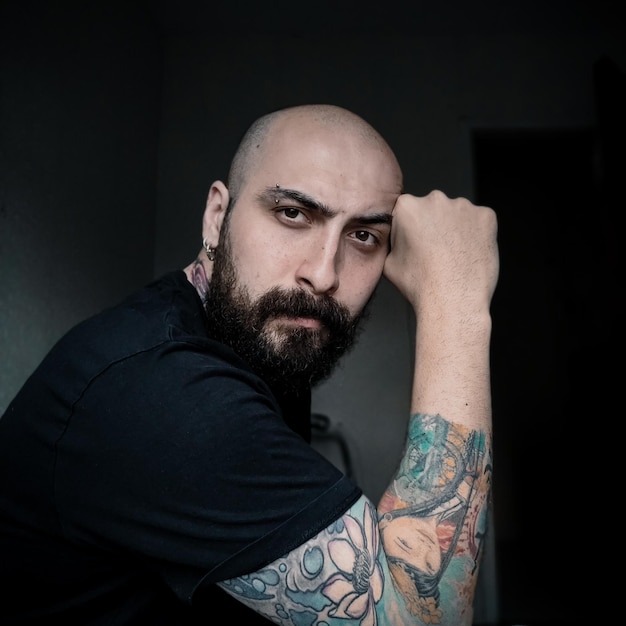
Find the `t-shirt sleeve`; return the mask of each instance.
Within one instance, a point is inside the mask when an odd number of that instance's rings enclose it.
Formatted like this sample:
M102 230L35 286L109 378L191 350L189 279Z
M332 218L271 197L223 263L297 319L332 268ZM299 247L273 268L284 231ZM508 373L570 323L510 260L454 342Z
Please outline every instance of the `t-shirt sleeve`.
M362 495L358 487L286 425L274 396L260 379L225 355L210 356L186 344L174 342L122 359L97 376L82 395L57 449L55 488L64 532L75 541L87 542L97 548L124 551L158 573L183 600L190 601L197 584L215 582L255 571L295 548L331 524Z

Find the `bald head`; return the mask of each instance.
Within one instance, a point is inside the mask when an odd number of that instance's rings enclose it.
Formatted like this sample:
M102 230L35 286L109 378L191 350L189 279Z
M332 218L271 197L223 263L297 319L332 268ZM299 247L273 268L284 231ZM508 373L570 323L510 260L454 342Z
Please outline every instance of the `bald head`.
M241 140L230 167L228 182L231 200L235 201L249 176L259 165L276 136L292 133L314 133L318 131L342 136L345 140L353 142L365 152L369 150L379 153L389 160L390 166L397 171L398 188L402 189L402 174L394 153L381 135L368 123L363 118L348 110L334 105L320 104L310 104L291 107L272 112L257 119L250 127Z

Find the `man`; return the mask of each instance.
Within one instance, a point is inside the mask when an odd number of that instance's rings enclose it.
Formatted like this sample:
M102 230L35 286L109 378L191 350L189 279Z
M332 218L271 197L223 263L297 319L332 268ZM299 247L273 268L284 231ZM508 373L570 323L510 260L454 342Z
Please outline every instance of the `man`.
M256 121L243 138L226 181L211 184L202 224L202 249L193 264L157 280L118 305L77 326L62 339L25 384L0 421L0 565L3 599L0 608L1 623L130 624L227 624L231 623L322 624L471 624L473 600L489 496L491 428L489 376L490 304L499 272L494 211L434 191L424 198L403 194L401 169L385 140L361 118L337 106L310 105L277 111ZM358 323L383 273L411 303L417 317L414 383L406 446L396 474L376 509L360 490L308 444L310 387L326 376L357 335Z

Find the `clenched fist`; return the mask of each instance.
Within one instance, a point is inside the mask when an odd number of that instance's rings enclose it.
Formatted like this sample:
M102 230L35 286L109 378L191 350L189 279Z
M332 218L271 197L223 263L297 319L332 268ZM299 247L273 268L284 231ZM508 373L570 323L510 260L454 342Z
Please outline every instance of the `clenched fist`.
M385 263L384 274L399 290L412 305L418 315L428 306L446 312L462 310L469 312L488 309L497 283L499 268L497 241L497 222L495 213L491 208L475 205L465 198L450 198L440 191L433 191L425 197L404 194L399 197L394 208L390 252Z

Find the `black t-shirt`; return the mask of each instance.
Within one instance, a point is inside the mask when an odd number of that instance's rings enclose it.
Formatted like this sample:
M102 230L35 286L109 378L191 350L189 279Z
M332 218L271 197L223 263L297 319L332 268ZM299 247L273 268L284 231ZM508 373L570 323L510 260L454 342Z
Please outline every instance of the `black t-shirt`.
M200 606L219 613L218 603L248 611L212 584L260 569L324 529L362 494L359 489L306 442L306 434L294 431L299 422L307 423L310 397L278 398L231 349L207 338L202 302L182 270L158 279L120 304L76 326L56 345L24 385L0 421L0 624L19 617L19 623L49 622L54 615L66 624L194 624Z

